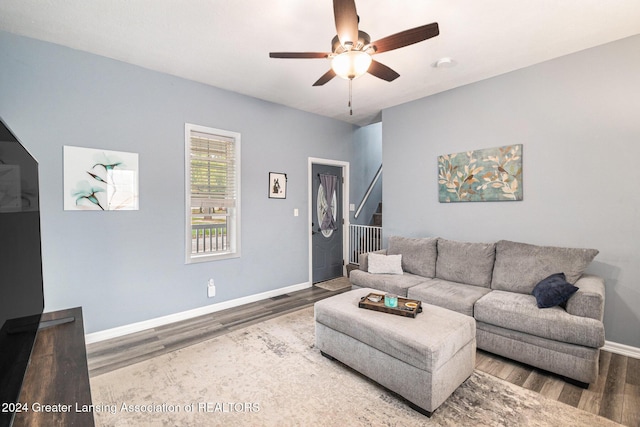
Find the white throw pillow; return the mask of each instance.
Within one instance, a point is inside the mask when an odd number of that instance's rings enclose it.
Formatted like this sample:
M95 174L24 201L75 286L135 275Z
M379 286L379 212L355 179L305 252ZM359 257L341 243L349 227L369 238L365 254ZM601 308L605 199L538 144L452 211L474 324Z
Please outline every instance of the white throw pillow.
M387 255L371 253L368 256L368 272L374 274L395 274L402 275L403 272L401 264L402 256L401 254L393 255Z

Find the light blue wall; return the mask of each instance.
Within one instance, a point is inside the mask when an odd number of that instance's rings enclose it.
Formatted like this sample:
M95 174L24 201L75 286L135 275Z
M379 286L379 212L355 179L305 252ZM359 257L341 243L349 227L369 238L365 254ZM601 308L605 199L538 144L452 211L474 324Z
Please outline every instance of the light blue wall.
M98 331L250 295L308 282L307 157L351 161L354 126L90 54L0 32L0 115L40 162L41 214L46 311L83 305L86 333ZM242 258L191 265L184 265L184 122L240 132L242 136ZM140 211L122 212L63 211L62 146L69 145L139 153L140 183ZM269 171L288 173L287 199L279 200L267 198ZM216 279L217 298L207 299L206 284L209 277ZM293 216L294 207L300 210L298 218Z
M605 327L607 340L640 348L640 195L637 170L640 151L640 36L635 36L383 111L383 155L385 175L383 194L385 206L385 235L436 236L469 241L491 241L506 239L545 245L597 248L601 251L588 270L606 279ZM437 155L499 146L523 143L524 201L517 202L439 204L437 191Z
M376 123L363 127L357 128L354 132L353 145L354 149L357 154L353 159L351 165L352 169L351 178L351 203L355 204L355 208L357 209L378 169L382 162L382 123ZM354 224L369 225L372 219L373 214L382 200L382 187L383 177L381 176L371 193L369 198L357 219L354 216L355 212L350 212L350 221Z

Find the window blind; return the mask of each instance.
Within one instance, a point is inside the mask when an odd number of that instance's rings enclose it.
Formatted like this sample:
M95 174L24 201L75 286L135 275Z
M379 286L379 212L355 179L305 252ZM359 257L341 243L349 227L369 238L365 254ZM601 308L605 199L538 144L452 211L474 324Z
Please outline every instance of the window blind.
M225 136L208 134L191 130L190 135L190 157L191 199L191 208L206 210L213 208L233 208L237 206L236 160L236 148L235 139Z

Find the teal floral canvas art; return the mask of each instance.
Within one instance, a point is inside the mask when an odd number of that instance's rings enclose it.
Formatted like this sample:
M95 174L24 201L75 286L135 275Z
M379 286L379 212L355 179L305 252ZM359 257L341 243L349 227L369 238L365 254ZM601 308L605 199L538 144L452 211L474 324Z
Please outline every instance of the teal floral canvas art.
M499 201L518 201L523 199L522 180L522 144L484 149L438 156L438 171L439 201L443 203L454 202Z
M64 210L138 210L138 153L133 153L68 146L64 146Z

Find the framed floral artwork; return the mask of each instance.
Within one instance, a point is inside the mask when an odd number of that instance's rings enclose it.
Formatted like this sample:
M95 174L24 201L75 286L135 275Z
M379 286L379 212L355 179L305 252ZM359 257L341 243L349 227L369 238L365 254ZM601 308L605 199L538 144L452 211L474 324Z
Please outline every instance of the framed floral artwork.
M440 203L461 202L492 201L523 201L522 170L522 144L518 144L438 156L438 177L439 199Z
M64 146L64 210L138 210L139 193L138 170L138 153L133 153L68 146Z

